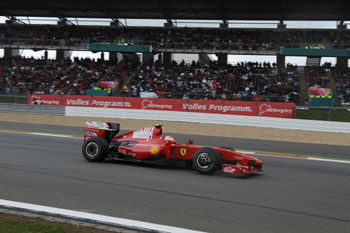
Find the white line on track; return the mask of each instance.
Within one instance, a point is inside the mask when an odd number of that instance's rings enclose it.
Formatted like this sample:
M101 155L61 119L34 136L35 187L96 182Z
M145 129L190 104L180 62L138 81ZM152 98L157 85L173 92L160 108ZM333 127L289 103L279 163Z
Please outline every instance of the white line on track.
M344 160L328 159L318 158L308 157L307 160L321 161L326 162L330 162L341 163L350 164L350 161Z
M98 222L104 224L116 225L116 227L124 227L136 230L150 231L154 232L171 233L203 233L203 232L181 228L169 226L150 223L122 218L118 218L109 216L94 214L83 212L51 207L40 205L31 204L0 199L0 207L25 210L32 212L38 212L43 214L58 215L58 216L71 218L83 220L90 220Z
M81 137L76 137L68 135L53 134L47 133L37 133L33 132L32 134L31 132L27 134L33 135L46 136L59 137L66 138L70 138L81 139Z
M256 155L268 157L275 157L289 159L300 159L325 162L332 162L337 163L350 164L350 161L346 160L334 159L318 158L314 157L309 157L303 156L305 157L299 156L301 157L295 156L290 156L275 154L265 154L257 152L243 151L238 151L238 152L251 155Z
M64 135L51 133L47 133L31 132L14 131L8 130L0 130L0 132L10 133L21 134L33 135L42 136L60 137L64 138L81 139L83 138L81 137L69 135Z

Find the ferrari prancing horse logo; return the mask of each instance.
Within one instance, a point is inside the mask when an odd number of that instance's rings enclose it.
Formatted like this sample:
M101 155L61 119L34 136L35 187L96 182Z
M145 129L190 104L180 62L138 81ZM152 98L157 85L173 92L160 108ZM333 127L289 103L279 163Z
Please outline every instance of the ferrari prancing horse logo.
M183 157L186 153L186 149L185 148L181 148L180 151L180 152Z

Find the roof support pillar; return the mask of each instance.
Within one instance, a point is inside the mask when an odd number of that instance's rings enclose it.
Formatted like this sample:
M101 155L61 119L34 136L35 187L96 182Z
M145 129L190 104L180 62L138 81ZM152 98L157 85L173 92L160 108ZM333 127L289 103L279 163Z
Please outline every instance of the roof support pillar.
M116 19L114 20L111 22L110 21L110 26L113 27L119 27L124 25L119 21L121 20Z
M337 57L337 62L336 67L342 67L347 68L348 66L348 61L349 57Z
M284 24L283 20L280 20L280 22L277 26L278 29L286 29L286 24Z
M172 28L173 27L173 23L170 21L171 22L167 21L168 22L164 23L164 28Z
M276 58L277 62L277 66L278 70L280 70L284 68L285 68L285 56L280 54L277 54L277 60Z
M346 30L347 29L347 25L345 24L339 24L338 26L337 24L337 29L342 30Z
M223 29L227 29L228 28L228 24L225 20L224 23L220 23L220 28Z
M71 52L67 50L59 49L57 49L56 52L56 60L64 60L68 58L70 59Z
M19 49L5 48L4 49L4 58L9 58L19 56Z
M153 53L142 53L142 63L147 64L149 64L153 62L154 58L154 57Z
M218 64L221 65L227 65L228 59L228 54L226 53L219 53L218 55L217 53L218 60Z
M168 52L164 52L163 55L163 63L166 67L170 66L172 59L173 55L172 57L172 53Z

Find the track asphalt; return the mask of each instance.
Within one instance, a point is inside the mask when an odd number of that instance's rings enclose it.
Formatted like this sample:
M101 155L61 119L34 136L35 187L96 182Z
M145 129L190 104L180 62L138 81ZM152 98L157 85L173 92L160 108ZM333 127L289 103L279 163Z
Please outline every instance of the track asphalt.
M288 142L263 140L222 137L178 134L163 132L164 135L172 135L178 142L183 143L187 142L190 138L194 143L199 145L218 146L229 145L239 149L248 150L252 150L281 153L290 153L298 155L325 156L325 157L345 159L350 159L350 146L340 146L332 145L314 144L306 143ZM39 132L52 133L57 133L77 135L83 136L84 128L79 127L48 125L22 123L4 122L0 121L0 129L8 129ZM120 133L128 132L122 130Z
M57 137L0 132L0 199L11 200L131 219L209 232L235 232L239 233L252 232L266 233L283 232L328 232L350 232L350 165L348 164L257 156L265 162L264 171L260 174L247 177L231 176L219 173L209 176L199 174L195 171L182 168L169 168L121 162L107 161L100 163L88 163L81 155L82 140ZM199 145L216 145L235 144L238 148L299 154L320 155L331 157L348 158L349 147L345 147L296 143L285 143L268 141L181 135L172 135L181 143L191 138ZM0 122L0 128L82 135L83 128Z

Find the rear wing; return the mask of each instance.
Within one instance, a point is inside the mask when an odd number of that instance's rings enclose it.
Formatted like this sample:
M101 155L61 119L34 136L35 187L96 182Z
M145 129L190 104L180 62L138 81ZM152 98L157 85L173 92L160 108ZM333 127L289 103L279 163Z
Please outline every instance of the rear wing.
M94 121L90 121L92 122L87 121L85 125L84 140L85 142L88 138L99 137L103 138L108 142L110 142L113 138L114 136L118 134L120 129L120 124L118 123L100 122Z

